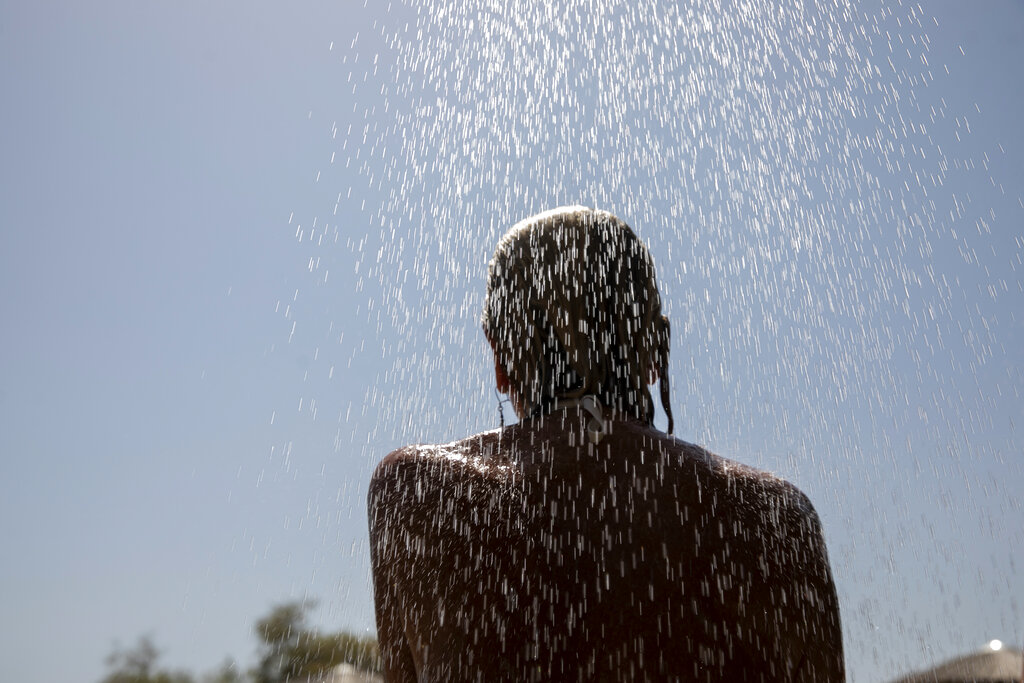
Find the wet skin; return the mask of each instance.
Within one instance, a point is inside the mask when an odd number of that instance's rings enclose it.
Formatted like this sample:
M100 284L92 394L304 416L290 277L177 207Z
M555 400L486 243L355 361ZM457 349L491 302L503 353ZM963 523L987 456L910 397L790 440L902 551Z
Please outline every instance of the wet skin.
M370 535L378 630L387 681L611 681L634 680L721 681L841 681L844 677L839 610L819 521L810 501L795 487L771 475L731 462L633 420L612 421L612 431L595 447L582 438L584 417L576 407L443 446L411 446L391 453L377 467L369 491Z

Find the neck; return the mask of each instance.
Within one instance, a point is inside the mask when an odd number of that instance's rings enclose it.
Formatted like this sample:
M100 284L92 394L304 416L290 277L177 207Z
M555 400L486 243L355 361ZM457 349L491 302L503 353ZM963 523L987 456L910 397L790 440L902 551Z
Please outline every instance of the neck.
M614 420L636 420L648 425L653 424L652 416L648 417L640 407L635 405L622 406L620 400L611 400L597 393L589 393L585 394L573 392L568 395L545 396L528 410L522 419L539 418L558 411L582 405L583 400L590 398L594 400L601 408L607 419Z

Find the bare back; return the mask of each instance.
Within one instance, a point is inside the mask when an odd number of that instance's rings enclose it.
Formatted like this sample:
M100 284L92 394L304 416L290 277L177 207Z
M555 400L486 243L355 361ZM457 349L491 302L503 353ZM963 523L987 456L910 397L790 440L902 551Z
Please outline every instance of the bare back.
M844 679L838 604L817 516L805 496L784 481L728 461L634 421L613 422L613 431L595 446L583 439L579 409L571 409L498 432L489 432L445 446L411 447L392 453L379 465L370 487L369 507L378 628L387 680L471 681L530 680L828 681Z

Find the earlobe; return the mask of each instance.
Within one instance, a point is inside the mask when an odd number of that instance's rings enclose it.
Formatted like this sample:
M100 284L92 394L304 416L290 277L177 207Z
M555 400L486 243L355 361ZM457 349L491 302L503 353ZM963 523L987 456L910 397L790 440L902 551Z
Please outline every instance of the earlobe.
M509 394L510 382L506 372L500 363L497 348L495 343L485 329L485 336L491 348L494 358L496 385L498 391L503 394Z
M513 394L511 381L505 369L499 361L499 355L496 345L484 331L493 353L496 385L497 391L508 396L509 401L518 417L522 418L523 414L519 396Z
M507 373L501 366L496 355L495 356L495 373L497 390L501 393L505 394L509 394L510 382Z

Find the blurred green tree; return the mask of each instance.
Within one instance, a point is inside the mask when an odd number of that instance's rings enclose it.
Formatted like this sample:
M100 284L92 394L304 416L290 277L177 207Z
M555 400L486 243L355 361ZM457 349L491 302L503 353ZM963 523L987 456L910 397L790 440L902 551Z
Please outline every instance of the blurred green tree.
M380 672L381 666L377 642L374 638L357 636L344 632L324 634L307 626L307 614L315 605L314 601L284 603L274 607L269 614L257 622L255 632L260 641L258 665L251 672L254 683L283 683L311 680L324 675L337 665L347 663L365 671Z
M185 672L161 669L157 665L161 653L148 635L141 637L132 648L116 647L106 660L110 672L99 683L197 683L284 683L306 683L326 676L337 665L347 663L362 671L381 673L381 664L377 641L372 637L361 637L346 632L322 633L307 624L308 612L316 605L314 601L286 603L273 607L267 615L258 620L254 629L259 642L257 665L248 672L242 671L230 657L217 670L198 679Z
M156 648L150 636L141 636L134 647L123 649L117 646L105 661L111 671L100 683L194 683L193 679L188 673L159 670L156 665L161 652Z
M246 675L240 668L234 660L229 657L222 664L219 669L211 673L204 675L201 679L202 683L245 683L249 680Z

